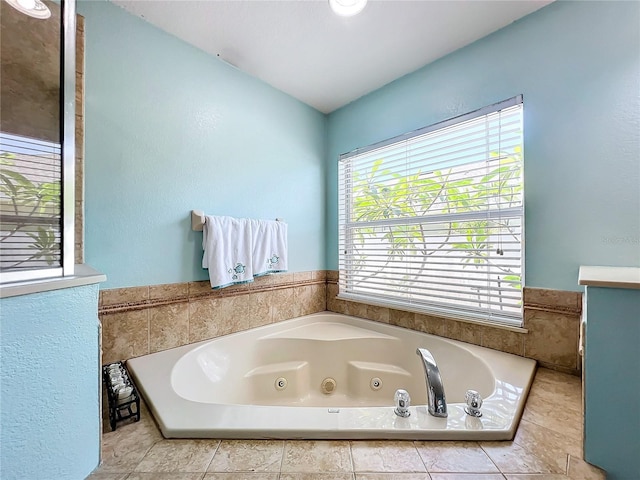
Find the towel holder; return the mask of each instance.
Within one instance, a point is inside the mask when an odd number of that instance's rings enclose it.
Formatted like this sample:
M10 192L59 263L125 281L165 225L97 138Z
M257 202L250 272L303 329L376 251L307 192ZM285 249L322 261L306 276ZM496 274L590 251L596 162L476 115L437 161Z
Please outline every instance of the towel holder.
M205 222L205 213L201 210L191 210L191 226L193 231L203 231L203 227ZM281 222L285 220L281 218L276 218L276 221Z
M191 210L191 222L192 230L197 231L203 231L203 226L205 222L205 213L201 210Z

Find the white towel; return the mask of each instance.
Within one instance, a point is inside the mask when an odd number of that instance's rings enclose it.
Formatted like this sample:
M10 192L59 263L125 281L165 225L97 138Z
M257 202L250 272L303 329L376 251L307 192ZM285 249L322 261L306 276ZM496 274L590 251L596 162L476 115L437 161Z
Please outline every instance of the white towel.
M203 228L203 268L208 268L211 286L215 289L235 284L253 282L252 246L252 236L251 221L247 219L239 219L223 216L206 216Z
M280 221L252 220L253 256L254 277L272 273L287 271L288 265L287 223Z

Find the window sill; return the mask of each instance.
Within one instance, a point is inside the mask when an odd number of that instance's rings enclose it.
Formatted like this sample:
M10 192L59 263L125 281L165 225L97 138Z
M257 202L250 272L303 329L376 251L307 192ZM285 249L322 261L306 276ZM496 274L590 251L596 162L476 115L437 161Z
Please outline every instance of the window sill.
M106 275L94 269L86 264L80 264L75 266L75 274L72 276L43 279L10 283L0 286L0 298L4 298L31 294L54 290L70 288L98 283L106 281Z

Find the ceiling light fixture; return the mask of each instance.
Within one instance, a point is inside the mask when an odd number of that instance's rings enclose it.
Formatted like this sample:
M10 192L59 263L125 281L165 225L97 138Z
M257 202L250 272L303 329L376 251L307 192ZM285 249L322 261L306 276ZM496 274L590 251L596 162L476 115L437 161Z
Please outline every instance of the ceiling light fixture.
M334 13L338 15L347 17L357 15L363 10L367 3L367 0L329 0L329 4Z
M5 0L7 3L17 10L29 16L39 19L46 19L51 16L51 12L47 6L40 0Z

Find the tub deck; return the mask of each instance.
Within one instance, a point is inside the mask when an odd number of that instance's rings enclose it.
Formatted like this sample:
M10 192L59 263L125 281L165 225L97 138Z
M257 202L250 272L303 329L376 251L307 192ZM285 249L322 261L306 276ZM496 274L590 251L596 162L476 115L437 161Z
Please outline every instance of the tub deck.
M497 351L371 321L332 313L320 313L129 360L128 366L166 438L217 438L350 439L500 440L513 438L535 371L535 361ZM436 359L443 378L449 414L448 418L437 418L428 414L426 406L426 385L420 359L414 353L418 346L428 348ZM485 399L480 418L471 417L464 412L464 394L468 388L479 391ZM408 390L412 398L411 415L405 419L394 414L393 395L398 387Z

